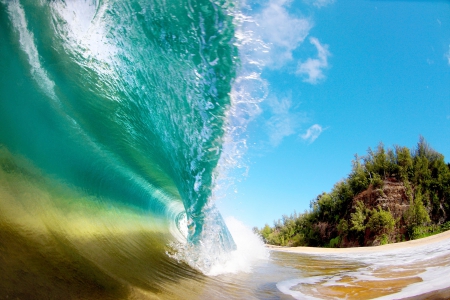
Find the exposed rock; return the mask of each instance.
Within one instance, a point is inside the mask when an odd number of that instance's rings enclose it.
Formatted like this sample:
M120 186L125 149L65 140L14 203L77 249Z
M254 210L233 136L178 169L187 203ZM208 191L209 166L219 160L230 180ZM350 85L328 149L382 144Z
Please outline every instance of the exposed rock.
M371 184L368 189L360 193L353 198L351 211L354 212L356 209L356 203L360 201L363 202L366 209L371 210L377 209L379 207L386 211L390 211L393 217L399 222L393 231L389 234L388 238L389 242L395 242L402 238L406 231L402 217L408 209L410 205L410 201L407 195L407 190L403 182L399 181L394 178L389 178L383 181L383 188L374 188ZM374 246L380 244L379 236L375 236L373 232L367 227L363 239L358 241L353 238L348 237L341 242L341 247L354 247L355 245L364 246Z
M376 208L379 206L385 210L390 210L390 211L395 219L401 218L404 213L409 207L410 202L406 192L406 188L403 183L392 178L387 179L389 180L385 180L382 188L374 189L372 185L366 190L357 195L353 199L352 208L354 209L357 202L362 201L367 209L372 209Z

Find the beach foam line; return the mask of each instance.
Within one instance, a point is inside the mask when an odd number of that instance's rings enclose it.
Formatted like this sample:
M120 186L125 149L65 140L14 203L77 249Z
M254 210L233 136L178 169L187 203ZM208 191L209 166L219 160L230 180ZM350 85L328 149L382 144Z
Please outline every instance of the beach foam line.
M320 274L310 277L298 277L277 283L278 289L285 294L289 294L297 299L313 299L332 298L331 295L353 299L367 298L374 299L443 299L450 294L450 284L447 276L450 270L450 231L422 239L380 246L367 247L343 248L285 247L269 247L272 251L287 252L300 255L310 255L319 257L325 261L340 261L346 264L358 263L362 265L355 270L338 270L333 274ZM377 293L371 292L372 287L376 287ZM316 283L310 283L313 279Z

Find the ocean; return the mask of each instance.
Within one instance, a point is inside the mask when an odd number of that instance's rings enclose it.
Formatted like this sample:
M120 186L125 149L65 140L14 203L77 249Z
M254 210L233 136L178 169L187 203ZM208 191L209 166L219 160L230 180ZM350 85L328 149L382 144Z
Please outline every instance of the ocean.
M445 278L450 266L450 243L394 255L381 264L379 256L312 255L269 251L250 230L234 219L223 220L213 202L229 183L228 173L238 166L245 150L245 129L266 91L259 74L260 66L250 57L259 44L241 26L247 20L238 2L225 0L154 1L134 0L0 0L0 299L333 299L345 297L355 299L394 295L407 297L446 288ZM393 266L400 270L392 276L386 269ZM370 292L375 286L381 287L376 293Z

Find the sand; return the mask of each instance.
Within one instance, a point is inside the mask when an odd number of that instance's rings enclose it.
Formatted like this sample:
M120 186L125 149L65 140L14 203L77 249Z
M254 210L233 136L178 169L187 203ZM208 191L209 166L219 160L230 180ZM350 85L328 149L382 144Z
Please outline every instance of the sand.
M405 276L397 271L390 271L389 268L373 266L363 268L365 275L369 274L378 278L377 282L377 286L382 288L384 283L385 288L392 284L392 288L401 287L403 291L390 294L371 295L370 299L384 296L390 299L425 300L445 300L450 299L450 281L442 283L442 270L436 268L440 264L434 260L429 260L425 261L418 259L417 264L409 262L403 266L406 270L413 271L412 275ZM308 255L321 255L325 254L347 257L346 254L363 254L370 254L366 257L372 257L371 253L384 255L384 252L397 250L415 253L416 249L420 253L424 250L418 247L434 248L433 245L442 242L446 244L450 241L450 230L445 232L428 237L416 240L380 246L347 248L328 248L306 247L293 247L267 246L270 250L284 252L296 253ZM343 285L336 285L332 278L319 286L326 297L327 291L335 295L340 295L344 293L346 298L351 299L361 299L361 292L370 292L371 280L355 280L352 284L361 290L348 294L340 290ZM415 286L411 284L412 290L409 283L402 283L402 280L409 279L422 274L426 275L418 283L425 282L429 285ZM448 264L448 254L438 258ZM342 274L337 274L335 280L342 280ZM352 275L347 274L347 279L352 277ZM433 276L433 270L437 273ZM431 271L426 273L427 268ZM365 291L364 289L365 284L367 286ZM362 281L364 285L359 285ZM387 274L386 278L382 278Z

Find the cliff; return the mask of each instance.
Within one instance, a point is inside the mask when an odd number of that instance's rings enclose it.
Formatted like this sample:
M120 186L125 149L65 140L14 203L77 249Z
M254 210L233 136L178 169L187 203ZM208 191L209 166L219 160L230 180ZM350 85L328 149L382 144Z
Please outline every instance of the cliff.
M387 236L389 242L395 242L400 241L405 238L407 228L403 218L410 207L410 201L407 195L407 191L404 183L399 181L394 178L389 178L383 181L383 185L379 188L375 188L371 185L365 190L354 197L352 203L351 213L355 213L358 201L359 202L363 203L365 208L369 211L373 211L380 208L391 213L392 217L396 220L396 225L392 231ZM355 240L356 236L346 236L341 242L340 247L345 247L364 246L379 245L381 240L377 239L377 234L370 228L366 228L364 232L364 240ZM370 217L366 216L366 223Z

